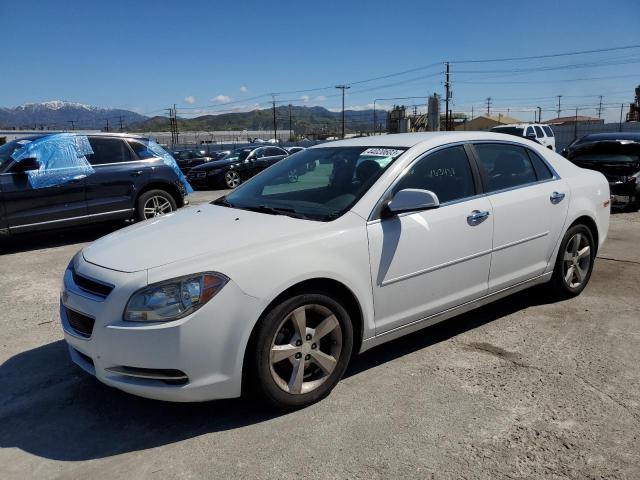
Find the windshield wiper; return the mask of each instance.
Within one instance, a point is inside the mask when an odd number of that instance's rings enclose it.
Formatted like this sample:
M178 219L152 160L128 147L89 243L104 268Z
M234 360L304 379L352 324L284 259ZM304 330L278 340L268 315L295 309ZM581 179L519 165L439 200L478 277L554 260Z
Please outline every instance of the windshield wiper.
M223 206L232 208L235 206L226 200L226 196L223 196L211 202L211 204Z
M257 206L248 206L236 207L238 208L251 211L268 214L277 215L284 215L289 216L294 218L307 219L307 216L299 212L294 209L283 207L272 207L264 205L259 205Z

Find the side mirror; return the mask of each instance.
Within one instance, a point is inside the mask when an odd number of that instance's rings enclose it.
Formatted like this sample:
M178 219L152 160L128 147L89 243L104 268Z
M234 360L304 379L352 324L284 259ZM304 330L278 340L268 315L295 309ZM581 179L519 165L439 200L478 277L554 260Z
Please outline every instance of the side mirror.
M397 192L391 200L387 204L384 210L390 215L395 215L406 212L410 212L421 211L429 209L438 208L440 204L437 196L433 191L418 189L404 189Z
M24 158L15 163L11 169L11 173L25 173L23 172L38 170L40 167L40 162L35 158Z

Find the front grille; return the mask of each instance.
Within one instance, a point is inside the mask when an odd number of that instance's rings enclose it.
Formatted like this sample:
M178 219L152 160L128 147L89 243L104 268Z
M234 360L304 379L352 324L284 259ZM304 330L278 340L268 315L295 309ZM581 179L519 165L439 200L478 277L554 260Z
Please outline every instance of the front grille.
M113 286L101 283L83 276L72 270L72 275L74 283L82 290L93 295L103 298L106 298L110 294L113 289Z
M66 314L68 322L71 327L77 334L86 338L90 337L92 333L95 321L94 319L90 317L65 307Z

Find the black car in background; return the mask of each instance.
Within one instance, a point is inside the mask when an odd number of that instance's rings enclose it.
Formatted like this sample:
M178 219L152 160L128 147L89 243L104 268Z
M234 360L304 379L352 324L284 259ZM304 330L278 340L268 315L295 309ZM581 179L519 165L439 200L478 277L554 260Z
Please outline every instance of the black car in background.
M607 133L589 134L575 141L562 151L562 155L578 166L598 171L604 174L609 183L613 204L620 204L640 208L640 133L619 132L621 133Z
M201 151L189 149L177 150L172 152L172 154L182 172L186 175L191 168L208 162L215 159L215 157L211 155L205 154Z
M134 218L140 220L171 212L185 205L186 187L175 170L160 155L152 153L147 146L148 138L124 134L97 134L87 135L93 154L85 155L94 172L86 175L78 175L68 181L51 186L35 188L30 184L28 172L40 170L40 163L34 158L25 158L17 163L11 156L25 145L44 136L34 136L19 139L0 146L0 233L17 233L110 220ZM156 144L159 153L169 155Z
M195 187L207 188L224 187L232 189L237 187L244 181L275 163L288 156L288 151L276 146L250 146L234 150L221 159L205 163L190 169L187 176L190 183Z

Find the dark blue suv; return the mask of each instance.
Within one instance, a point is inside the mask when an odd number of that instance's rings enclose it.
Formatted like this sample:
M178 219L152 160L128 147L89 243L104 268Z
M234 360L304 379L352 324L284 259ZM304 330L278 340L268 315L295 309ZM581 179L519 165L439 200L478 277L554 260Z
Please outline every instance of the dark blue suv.
M75 225L98 221L134 218L142 220L174 211L186 204L186 196L191 189L172 156L155 142L143 137L126 134L77 134L69 133L21 138L0 146L0 233L16 233Z

